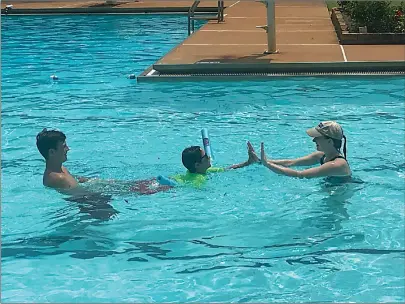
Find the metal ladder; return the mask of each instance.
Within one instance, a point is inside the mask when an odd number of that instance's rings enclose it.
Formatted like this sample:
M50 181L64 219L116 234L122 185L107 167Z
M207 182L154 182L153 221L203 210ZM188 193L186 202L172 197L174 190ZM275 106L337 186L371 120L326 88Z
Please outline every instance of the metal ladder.
M190 36L195 30L195 20L217 20L218 23L224 21L224 0L218 0L218 10L217 15L196 15L196 10L201 1L202 0L195 0L188 12L188 35Z

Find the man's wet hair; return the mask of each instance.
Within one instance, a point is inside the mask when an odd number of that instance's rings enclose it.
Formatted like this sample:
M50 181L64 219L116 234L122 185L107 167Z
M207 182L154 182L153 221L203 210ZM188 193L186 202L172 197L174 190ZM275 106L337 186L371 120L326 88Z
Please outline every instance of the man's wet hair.
M45 127L36 137L36 144L39 151L43 157L47 160L48 158L48 154L50 149L57 149L57 146L59 142L63 143L66 139L66 137L64 133L60 131L54 130L47 130Z

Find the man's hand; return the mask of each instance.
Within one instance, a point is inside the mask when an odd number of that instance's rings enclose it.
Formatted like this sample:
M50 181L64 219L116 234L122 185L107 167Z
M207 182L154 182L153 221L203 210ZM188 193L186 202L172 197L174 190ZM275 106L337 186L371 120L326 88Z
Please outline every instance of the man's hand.
M247 142L248 154L248 159L247 163L249 164L258 163L260 162L260 160L256 154L256 153L253 147L249 141Z
M84 183L90 180L90 178L84 177L79 177L81 176L77 177L78 182L80 183Z

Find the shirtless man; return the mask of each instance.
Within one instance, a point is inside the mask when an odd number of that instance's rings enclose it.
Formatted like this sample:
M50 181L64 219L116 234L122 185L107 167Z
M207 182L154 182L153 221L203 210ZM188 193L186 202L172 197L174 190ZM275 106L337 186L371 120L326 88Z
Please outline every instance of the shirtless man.
M67 160L67 152L70 150L66 143L66 137L64 133L54 130L44 130L37 135L36 140L37 148L46 161L46 165L43 177L43 185L55 189L63 193L71 196L65 199L65 200L77 203L81 213L87 213L93 218L107 220L114 217L119 212L112 207L109 203L111 200L111 195L105 195L101 193L91 192L77 185L90 179L83 177L74 178L70 173L62 164Z
M85 194L89 194L88 191L78 186L79 183L83 183L90 180L89 178L83 177L77 177L77 179L69 172L67 168L62 165L67 159L67 155L69 148L66 142L66 137L64 133L56 130L47 130L45 129L37 135L37 148L46 161L46 166L43 178L43 184L48 187L53 188L65 193L77 195ZM110 181L111 184L124 185L129 192L135 192L142 195L147 195L157 193L157 192L169 190L172 187L166 186L158 186L150 189L150 185L154 183L156 179L148 179L150 180L132 181Z
M36 136L36 144L39 151L46 161L46 166L43 178L43 183L45 186L57 189L71 190L78 186L78 182L62 164L67 160L67 155L69 148L66 142L66 137L64 133L54 130L47 130L45 129ZM79 178L79 182L83 182L87 180L86 178Z

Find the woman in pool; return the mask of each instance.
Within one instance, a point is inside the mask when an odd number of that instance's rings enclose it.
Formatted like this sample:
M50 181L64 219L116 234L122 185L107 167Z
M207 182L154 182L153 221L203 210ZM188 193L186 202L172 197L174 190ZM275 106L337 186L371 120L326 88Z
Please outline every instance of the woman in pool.
M290 160L268 160L264 150L264 144L261 142L261 163L275 173L294 177L305 178L328 177L332 177L341 180L350 178L352 173L346 158L346 138L340 125L333 121L326 121L319 124L319 125L306 131L309 136L313 137L313 140L316 144L317 151L301 158ZM294 166L310 166L316 164L320 162L320 166L300 171L288 168ZM343 156L340 151L344 138Z

